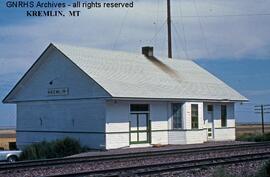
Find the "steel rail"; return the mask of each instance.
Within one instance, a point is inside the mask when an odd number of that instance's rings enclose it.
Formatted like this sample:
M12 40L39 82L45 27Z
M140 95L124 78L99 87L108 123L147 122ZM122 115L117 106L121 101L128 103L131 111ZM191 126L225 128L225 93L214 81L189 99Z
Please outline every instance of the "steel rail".
M117 154L101 155L91 156L79 157L61 158L42 160L35 160L18 162L5 164L1 164L0 167L0 171L12 170L13 169L27 168L40 167L45 166L43 167L51 166L68 164L75 163L83 163L90 162L105 161L123 159L128 159L144 157L151 157L169 155L176 155L192 153L198 153L207 152L220 151L235 150L239 150L237 149L243 150L246 148L258 148L269 147L270 149L270 142L264 142L262 143L250 143L246 144L226 145L213 146L203 147L198 147L181 149L163 150L151 151L145 152L125 153Z
M65 177L98 176L133 176L137 175L140 176L145 175L158 174L166 172L178 171L187 170L198 168L203 168L207 167L214 166L229 164L233 164L253 161L264 160L270 159L270 152L264 153L258 153L250 154L238 155L223 157L218 157L202 159L194 160L183 161L163 163L154 164L148 165L143 165L130 167L110 168L112 169L96 170L63 174L49 175L45 177Z

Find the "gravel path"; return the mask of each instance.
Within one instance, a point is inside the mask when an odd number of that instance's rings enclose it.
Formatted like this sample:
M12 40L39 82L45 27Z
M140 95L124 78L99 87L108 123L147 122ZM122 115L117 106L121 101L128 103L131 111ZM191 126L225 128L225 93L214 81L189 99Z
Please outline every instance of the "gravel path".
M128 153L147 152L157 151L166 150L185 149L193 148L206 147L220 146L227 145L247 144L251 144L255 142L234 141L211 141L200 144L194 144L176 145L168 145L160 146L154 147L156 146L151 147L137 148L126 148L116 149L104 151L94 151L78 154L69 157L78 157L91 156L102 155L119 154Z
M227 174L238 177L251 177L255 175L264 165L267 162L265 161L255 161L251 162L248 162L236 164L219 166L206 168L202 169L197 169L182 171L158 174L156 175L151 175L151 177L158 177L162 176L171 177L180 177L178 176L185 177L216 177L218 171L221 171ZM143 176L146 177L150 177L148 176Z
M210 158L223 156L225 157L235 155L264 152L270 152L270 148L264 148L250 149L246 151L240 150L236 150L228 152L211 152L213 153L200 152L189 154L160 156L158 157L136 158L133 160L128 159L118 160L113 160L100 162L77 163L65 165L59 165L51 167L41 167L38 169L32 168L34 169L20 169L8 171L4 171L0 172L0 177L22 177L43 176L57 174L70 173L86 171L93 170L98 170L111 168L115 168L132 166L136 166L153 164L171 162L191 160ZM200 172L201 174L201 169Z

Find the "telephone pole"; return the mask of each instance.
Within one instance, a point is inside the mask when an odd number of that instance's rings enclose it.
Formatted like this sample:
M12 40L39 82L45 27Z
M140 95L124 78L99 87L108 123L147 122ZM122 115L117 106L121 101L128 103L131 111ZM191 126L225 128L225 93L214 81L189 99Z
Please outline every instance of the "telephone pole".
M264 135L264 127L265 129L264 124L264 114L266 114L270 113L270 105L265 105L261 104L263 105L256 105L254 111L255 109L255 113L260 114L261 114L262 128L262 132Z
M168 34L168 58L171 58L172 60L172 40L171 25L171 7L170 0L167 0L167 18Z

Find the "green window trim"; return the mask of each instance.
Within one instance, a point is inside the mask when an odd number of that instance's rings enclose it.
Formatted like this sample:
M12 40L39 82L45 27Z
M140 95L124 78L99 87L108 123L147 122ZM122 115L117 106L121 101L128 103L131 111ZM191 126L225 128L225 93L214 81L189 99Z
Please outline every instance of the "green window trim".
M130 104L130 112L148 112L149 110L149 104Z
M131 129L131 121L129 121L129 143L130 145L135 144L139 144L150 143L151 141L151 121L149 120L150 114L150 105L148 104L130 104L130 115L136 115L132 119L134 118L133 123L137 124L135 125L133 125L133 129ZM139 129L141 120L145 120L145 124L146 128L145 130L141 130ZM146 134L146 139L141 139L139 135ZM145 119L143 117L142 119L139 117L143 115L145 115ZM134 139L132 139L132 134L134 136L135 134L136 138ZM134 130L134 126L136 127Z
M199 115L198 104L191 104L191 128L194 129L198 129L199 127L198 121L199 117Z
M227 127L227 106L225 105L221 105L221 127Z

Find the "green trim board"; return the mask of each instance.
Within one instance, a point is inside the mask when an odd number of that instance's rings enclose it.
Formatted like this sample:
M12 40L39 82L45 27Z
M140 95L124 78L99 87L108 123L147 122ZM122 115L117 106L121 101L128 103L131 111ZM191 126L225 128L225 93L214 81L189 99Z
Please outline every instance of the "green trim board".
M101 97L81 98L67 98L51 99L42 99L38 100L40 99L34 100L20 100L16 101L16 103L29 102L47 102L62 101L75 101L86 100L90 100L99 99L106 100L107 98L111 98L109 97L105 97L101 96Z
M218 128L214 128L217 129L232 129L237 127L216 127Z
M128 134L131 132L129 131L110 132L99 132L83 131L66 131L50 130L16 130L16 132L37 132L54 133L73 133L90 134L117 134L121 133L125 134L124 133ZM149 130L151 133L156 132L164 132L168 131L166 132L177 131L200 131L207 130L207 128L201 129L175 129L167 130L169 129L163 130L151 130L151 127L149 127ZM214 128L217 129L232 129L236 127L220 127L218 128Z
M36 133L38 132L53 133L74 133L89 134L107 134L104 132L96 132L80 131L66 131L50 130L16 130L16 132L32 132Z
M131 140L130 145L137 144L145 144L150 142L147 141L132 141Z
M132 129L132 125L130 120L129 122L129 126L130 128L129 135L129 144L142 144L149 143L149 131L150 133L149 126L149 113L132 112L129 114L137 116L136 117L135 119L133 116L132 120L136 125L134 128L137 130ZM140 130L140 120L142 119L145 118L146 128L145 130ZM140 134L141 136L142 134L146 134L146 140L141 140ZM134 137L131 135L135 135L136 137L132 138ZM142 115L146 116L144 117ZM141 116L142 116L143 117L139 117Z
M151 120L148 120L148 126L149 124L148 129L149 133L148 134L149 142L151 145L152 141L152 137L151 126Z

